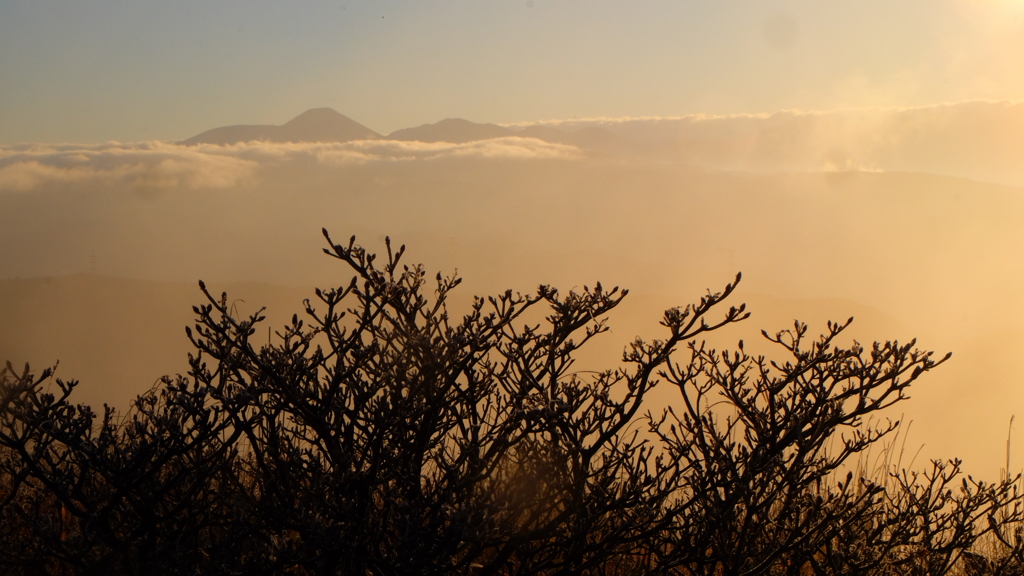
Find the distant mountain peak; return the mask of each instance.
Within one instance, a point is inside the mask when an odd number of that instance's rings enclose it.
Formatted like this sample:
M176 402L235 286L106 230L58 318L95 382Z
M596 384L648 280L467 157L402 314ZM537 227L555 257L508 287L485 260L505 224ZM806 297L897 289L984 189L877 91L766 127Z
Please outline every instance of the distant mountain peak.
M425 124L417 127L398 130L389 134L388 139L397 140L430 142L442 142L459 143L511 136L515 135L512 130L493 124L482 124L459 118L447 118L433 124Z
M282 125L239 125L214 128L181 142L185 145L208 144L227 145L252 141L281 143L298 142L345 142L359 140L377 140L385 137L329 107L321 107L307 110ZM590 128L569 133L559 128L538 125L516 130L490 123L477 123L461 118L446 118L436 123L398 130L388 134L387 139L407 141L463 143L514 136L531 137L554 143L565 144L583 148L615 150L623 148L624 139L597 127Z
M367 140L378 139L382 136L363 125L332 109L324 107L309 109L281 126L265 125L240 125L215 128L181 142L186 145L194 145L203 143L225 145L251 141L284 142L346 142L356 140Z
M304 125L314 123L355 122L353 120L331 108L327 107L313 108L306 111L286 122L283 126L289 126Z

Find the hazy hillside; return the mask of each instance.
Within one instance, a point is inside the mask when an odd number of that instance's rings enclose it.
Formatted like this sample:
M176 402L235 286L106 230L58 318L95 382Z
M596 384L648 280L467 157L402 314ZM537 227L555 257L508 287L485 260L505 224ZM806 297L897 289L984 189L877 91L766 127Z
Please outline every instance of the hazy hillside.
M463 296L549 284L568 290L597 280L634 289L601 349L612 359L637 333L656 338L661 308L685 304L744 271L738 298L752 301L755 314L743 329L723 336L757 342L760 328L775 331L800 316L817 324L858 314L857 337L863 340L919 337L922 347L955 353L953 361L913 392L914 402L904 405L936 455L955 453L994 469L1000 462L1006 423L1023 393L1024 371L1012 351L1024 343L1018 320L1024 311L1018 296L1024 287L1018 252L1024 244L1024 196L1016 189L923 174L847 172L757 174L693 170L652 162L590 158L570 148L502 140L464 145L411 143L409 148L354 148L296 145L239 148L237 159L250 172L219 187L202 186L179 174L188 169L209 178L235 164L209 165L158 147L136 157L178 158L173 170L155 159L151 166L161 178L139 179L138 164L93 180L57 181L0 195L0 261L5 263L3 351L12 361L48 364L62 358L61 375L85 379L84 398L115 398L149 387L162 372L184 370L182 330L199 295L193 284L201 277L218 290L237 280L303 287L347 282L347 272L322 254L321 227L327 227L339 241L355 233L368 248L382 250L384 234L409 245L408 261L467 278ZM239 288L246 305L296 310L310 289ZM160 281L146 285L88 277L56 278L83 273ZM934 407L955 401L961 421L951 426ZM104 337L95 338L88 327L103 325ZM210 159L212 153L200 147L194 154Z
M67 276L0 280L0 355L39 368L58 364L57 377L80 380L79 402L126 407L131 398L151 386L160 375L186 373L188 352L195 352L183 329L194 321L192 307L207 302L195 283L142 280L85 274ZM850 335L869 339L873 334L905 335L909 330L889 315L861 303L837 299L781 300L741 290L740 297L751 306L755 320L748 328L761 325L785 328L795 316L822 325L826 320L853 315L859 318ZM657 322L665 308L686 303L684 295L648 292L640 290L622 304L612 321L613 332L579 356L582 362L595 369L612 367L626 343L635 335L658 336ZM216 298L225 290L237 313L250 315L265 306L267 319L258 333L258 339L274 338L273 332L289 321L292 314L303 314L303 300L311 298L315 305L314 287L292 287L262 283L214 282L207 286ZM469 277L467 289L457 291L453 302L455 313L466 309L479 282ZM739 336L738 332L719 338L719 344L731 346Z
M0 356L19 365L26 362L39 369L59 364L56 375L66 380L78 379L83 383L76 395L79 401L97 406L107 402L125 409L131 397L151 387L161 375L188 372L187 353L195 351L185 335L185 327L192 324L192 307L206 302L196 283L158 282L81 274L71 276L0 280ZM281 326L294 313L302 311L301 300L311 295L308 290L254 283L214 283L208 287L216 296L227 290L238 312L248 314L267 306L268 326ZM265 329L261 337L269 337Z

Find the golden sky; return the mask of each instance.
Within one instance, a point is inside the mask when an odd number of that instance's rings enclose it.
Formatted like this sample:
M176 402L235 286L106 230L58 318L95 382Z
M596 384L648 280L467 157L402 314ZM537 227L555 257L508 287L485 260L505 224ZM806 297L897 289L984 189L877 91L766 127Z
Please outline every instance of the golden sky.
M1005 0L866 0L851 2L808 0L720 0L556 1L552 0L446 1L349 0L166 2L154 0L4 0L0 12L0 143L180 140L219 124L280 124L307 108L329 106L382 133L452 117L497 123L602 116L674 116L698 113L723 114L847 108L917 106L977 99L1014 100L1024 96L1024 2Z

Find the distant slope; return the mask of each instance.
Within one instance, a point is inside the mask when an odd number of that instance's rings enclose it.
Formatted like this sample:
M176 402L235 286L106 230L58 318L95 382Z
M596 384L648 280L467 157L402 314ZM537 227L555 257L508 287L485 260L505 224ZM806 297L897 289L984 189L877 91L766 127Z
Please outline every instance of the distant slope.
M332 141L337 142L378 139L381 135L371 130L365 126L329 108L315 108L307 111L294 118L281 127L280 136L284 141L295 142L327 142Z
M356 140L366 140L379 139L381 135L330 108L315 108L303 113L281 126L269 125L239 125L214 128L181 142L185 145L209 144L226 145L249 141L284 142L346 142Z
M61 277L0 280L0 366L8 360L21 369L26 361L38 373L60 361L56 376L67 380L80 380L81 386L74 395L74 401L100 406L105 402L126 410L131 399L151 387L164 374L183 374L188 371L187 354L195 351L185 334L185 327L194 324L193 305L205 303L205 298L195 283L161 282L80 274ZM302 299L310 296L313 290L250 282L211 282L210 289L216 296L225 291L238 314L250 314L266 305L268 319L255 338L261 344L268 340L268 328L276 329L285 324L292 313L302 313Z
M24 279L0 279L0 365L9 360L20 370L27 361L37 373L58 363L58 378L81 381L72 401L100 407L104 402L126 410L132 398L150 388L161 376L188 373L187 354L196 352L185 334L185 327L194 325L192 306L207 302L195 283L165 282L79 274L70 276ZM855 330L861 336L904 334L907 330L889 315L862 304L842 299L788 300L746 293L745 299L769 328L784 326L794 316L821 325L827 320L856 314L859 320ZM249 282L211 282L209 288L215 296L226 290L230 304L241 317L265 307L266 320L260 324L252 338L257 345L266 344L294 313L304 318L302 300L311 297L315 289ZM666 308L680 304L680 294L641 293L631 297L614 319L620 337L649 330L649 326ZM606 368L619 355L621 339L608 338L580 357L595 363L595 367Z
M273 141L272 136L279 126L265 125L235 125L212 129L181 142L181 144L188 145L207 144L226 145L251 141Z
M449 118L433 124L426 124L412 128L401 129L391 133L386 137L391 140L430 142L462 143L517 135L514 131L494 124L481 124L458 118Z

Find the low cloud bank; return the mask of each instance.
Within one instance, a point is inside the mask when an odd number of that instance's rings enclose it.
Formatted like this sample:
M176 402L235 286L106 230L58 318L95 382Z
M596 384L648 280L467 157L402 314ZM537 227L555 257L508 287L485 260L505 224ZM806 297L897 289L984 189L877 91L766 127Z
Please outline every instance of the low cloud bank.
M126 144L112 143L88 146L76 145L0 147L0 190L26 191L41 186L58 184L119 183L133 186L159 188L221 188L234 186L240 181L253 175L257 162L233 155L204 153L180 146L156 142Z
M226 146L208 144L189 146L160 142L124 144L115 142L98 145L31 145L0 147L0 190L25 191L48 185L92 183L117 183L134 187L157 188L231 188L256 177L261 167L292 164L311 164L338 165L420 160L427 161L449 158L514 159L579 159L582 153L572 146L554 144L531 138L509 137L461 144L390 141L355 141L343 143L285 143L251 142Z
M698 115L675 117L611 118L543 122L567 130L596 126L628 139L645 144L651 153L703 168L750 171L914 171L962 177L1024 187L1024 101L967 101L923 107L824 111L783 111L770 114Z

